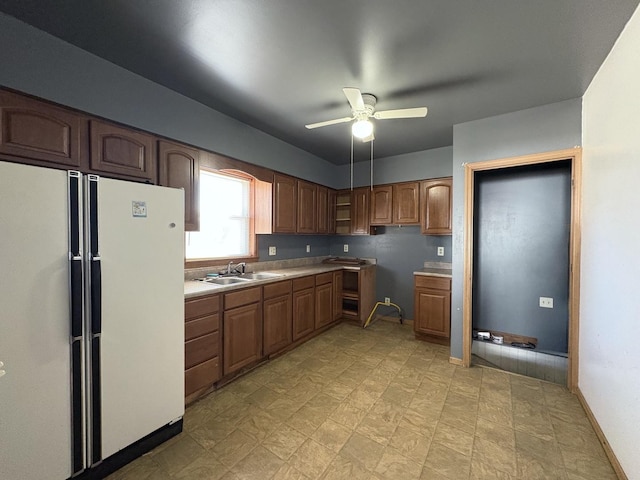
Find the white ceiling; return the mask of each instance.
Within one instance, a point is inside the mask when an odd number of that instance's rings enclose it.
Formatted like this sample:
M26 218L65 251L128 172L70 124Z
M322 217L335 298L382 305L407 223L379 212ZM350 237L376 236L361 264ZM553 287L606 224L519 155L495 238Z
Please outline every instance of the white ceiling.
M0 10L88 51L339 165L349 162L349 123L307 131L305 124L351 115L350 109L341 89L347 85L378 96L378 110L427 106L430 112L425 119L389 120L376 122L375 156L383 157L451 145L454 124L581 96L640 0L238 0L0 0ZM356 154L368 157L368 146L357 145Z

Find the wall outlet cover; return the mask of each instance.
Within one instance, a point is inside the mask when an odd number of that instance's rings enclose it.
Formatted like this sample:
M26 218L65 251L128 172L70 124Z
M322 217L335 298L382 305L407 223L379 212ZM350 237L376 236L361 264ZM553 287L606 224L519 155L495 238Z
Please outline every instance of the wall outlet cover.
M344 252L348 252L349 251L349 247L348 244L344 244L343 249Z
M553 308L553 298L549 297L539 297L539 306L543 308Z
M310 249L310 245L306 245L306 251L308 254L311 250Z
M389 305L391 303L390 301L390 297L385 297L384 300L385 305Z
M276 255L276 247L274 246L270 246L269 249L269 256L273 256Z
M440 246L438 247L437 248L437 256L444 256L444 247Z

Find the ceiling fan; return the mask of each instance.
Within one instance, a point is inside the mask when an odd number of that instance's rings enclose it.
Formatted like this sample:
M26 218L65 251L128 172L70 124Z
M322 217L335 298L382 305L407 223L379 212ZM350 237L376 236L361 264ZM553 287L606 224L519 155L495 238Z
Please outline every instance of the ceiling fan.
M375 107L377 99L373 94L362 94L358 88L344 87L343 91L352 109L352 117L346 117L304 125L308 129L313 129L336 124L349 122L355 120L352 126L352 132L355 137L360 138L364 143L374 139L373 128L373 123L368 119L373 118L378 120L425 117L427 114L427 107L422 107L399 109L380 111L376 112Z

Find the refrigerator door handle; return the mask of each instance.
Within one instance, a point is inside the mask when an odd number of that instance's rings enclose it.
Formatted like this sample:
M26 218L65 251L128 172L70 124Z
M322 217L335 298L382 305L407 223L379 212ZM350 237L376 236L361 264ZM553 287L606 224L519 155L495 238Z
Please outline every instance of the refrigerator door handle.
M71 335L73 339L79 339L83 334L83 265L81 257L74 257L71 261L70 270L71 280L70 278L71 288Z
M102 295L101 266L100 256L96 257L93 257L90 266L91 287L90 292L91 297L90 301L91 309L91 315L92 335L97 335L101 333L102 321L102 301L101 303Z
M83 341L82 337L84 333L84 262L82 254L82 233L81 212L82 208L80 183L82 175L76 171L68 171L68 209L69 251L69 267L71 330L71 362L72 370L71 374L72 436L72 464L73 476L83 471L85 467L85 445L83 395Z

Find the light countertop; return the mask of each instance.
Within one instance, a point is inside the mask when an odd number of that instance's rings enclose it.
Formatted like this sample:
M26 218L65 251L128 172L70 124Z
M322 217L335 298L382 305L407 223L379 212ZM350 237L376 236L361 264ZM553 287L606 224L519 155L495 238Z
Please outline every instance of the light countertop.
M375 265L349 266L325 264L314 264L310 265L280 269L271 269L267 271L270 273L280 274L280 276L272 278L250 281L228 285L220 285L194 280L186 280L184 284L184 292L185 298L190 298L230 291L273 283L285 280L339 270L359 270L372 267Z

